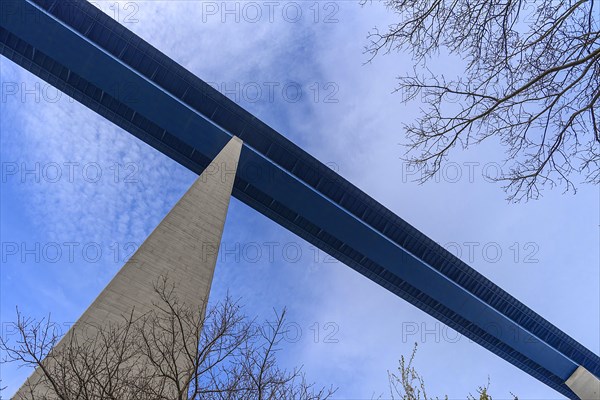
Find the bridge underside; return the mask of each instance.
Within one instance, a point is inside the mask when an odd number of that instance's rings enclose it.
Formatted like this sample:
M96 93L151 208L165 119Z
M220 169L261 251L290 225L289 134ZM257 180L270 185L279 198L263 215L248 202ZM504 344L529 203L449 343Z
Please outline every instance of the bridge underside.
M2 17L0 27L0 53L196 173L200 175L233 135L241 138L244 142L233 190L235 197L362 274L568 397L578 398L565 383L580 365L596 377L600 377L600 358L333 171L144 41L85 1L2 0Z

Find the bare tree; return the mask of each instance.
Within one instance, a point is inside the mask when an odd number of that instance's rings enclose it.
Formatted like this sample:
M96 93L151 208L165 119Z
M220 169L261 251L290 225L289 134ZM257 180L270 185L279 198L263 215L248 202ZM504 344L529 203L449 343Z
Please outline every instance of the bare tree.
M381 52L406 51L413 56L414 71L400 76L398 90L404 94L403 101L410 101L421 95L424 104L417 120L404 126L409 138L406 160L423 171L421 182L426 181L436 174L452 150L458 146L464 149L493 137L504 146L506 171L493 179L503 181L510 200L538 198L543 185L577 191L571 174L579 173L583 182L600 184L600 5L594 0L385 0L386 7L399 15L400 20L383 31L376 29L371 32L366 50L372 59ZM464 71L461 76L451 77L433 73L429 67L439 54L447 55L443 62L462 62Z
M243 315L241 305L228 297L204 313L178 301L175 288L164 279L154 286L159 298L152 311L141 316L125 315L120 323L93 327L85 332L67 333L65 345L54 347L61 338L58 326L48 318L39 321L25 317L17 311L16 339L0 338L0 349L5 353L4 362L15 362L22 366L42 369L41 380L29 384L26 399L96 400L103 399L125 400L134 399L173 400L220 399L328 399L335 391L331 388L317 388L307 383L300 369L287 371L278 367L276 357L284 334L285 310L275 314L275 321L261 326Z
M413 364L417 350L417 344L416 342L408 361L403 355L400 360L397 373L388 372L390 395L390 399L415 400L439 400L439 397L428 397L424 378L418 373ZM478 388L475 395L469 394L466 400L493 400L489 392L490 383L488 378L487 384ZM518 400L518 397L511 393L512 400ZM444 400L448 400L448 396L444 396Z

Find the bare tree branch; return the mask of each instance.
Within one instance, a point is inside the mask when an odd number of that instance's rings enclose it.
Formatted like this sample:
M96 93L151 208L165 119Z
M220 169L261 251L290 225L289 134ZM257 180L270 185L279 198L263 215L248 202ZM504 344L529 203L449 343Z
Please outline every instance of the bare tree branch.
M386 6L400 17L401 21L388 27L384 33L375 28L370 34L366 50L372 61L379 53L408 52L413 56L415 67L412 73L400 76L397 91L403 93L403 102L415 100L419 95L424 104L420 115L415 121L404 126L408 139L406 161L425 172L419 181L427 181L438 172L455 147L467 148L494 137L505 149L504 163L509 168L500 176L491 178L503 182L510 200L538 198L542 186L561 186L564 191L577 190L572 177L574 173L583 177L583 182L600 184L600 128L598 124L600 80L600 7L592 0L429 0L418 2L406 0L385 0ZM427 67L438 54L461 57L463 61L463 76L448 78L439 73L435 74Z
M5 354L4 362L15 362L19 365L42 370L42 380L27 383L27 399L95 400L106 399L122 400L145 399L165 400L228 399L328 399L336 390L316 387L307 383L299 368L289 372L278 368L276 357L284 332L285 311L275 314L274 322L269 323L270 331L266 331L243 315L241 306L229 297L212 307L207 312L189 307L178 299L176 288L165 278L157 282L154 289L158 296L152 312L137 317L133 311L119 323L102 326L92 326L86 331L69 332L64 346L52 349L61 338L49 318L38 321L23 317L17 309L17 339L0 338L0 348Z

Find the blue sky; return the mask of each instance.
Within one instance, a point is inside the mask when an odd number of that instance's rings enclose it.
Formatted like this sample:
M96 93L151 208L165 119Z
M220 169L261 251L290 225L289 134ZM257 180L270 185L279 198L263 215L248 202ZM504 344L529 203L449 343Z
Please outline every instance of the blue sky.
M204 80L233 91L230 95L256 115L444 246L597 354L600 349L599 188L583 185L575 196L557 190L545 191L542 199L523 204L508 204L500 186L487 180L482 172L501 168L502 151L492 143L455 154L438 181L419 186L411 180L418 177L402 165L402 124L417 116L419 102L404 106L393 92L395 77L412 67L409 57L393 54L366 65L363 50L369 28L385 26L393 17L378 3L361 8L356 2L282 2L270 9L262 2L255 3L262 14L254 23L255 10L227 3L234 14L224 14L222 2L177 1L101 2L98 6ZM25 314L40 317L47 315L66 327L76 319L120 268L126 255L138 246L195 179L195 175L4 58L0 59L2 90L0 122L2 264L0 270L0 307L3 335L9 335L17 305ZM359 399L387 393L387 370L396 369L400 356L409 354L415 341L420 344L416 363L432 395L462 398L490 379L493 398L507 398L512 391L522 399L561 398L553 390L443 325L234 199L231 203L211 294L213 302L228 293L241 298L249 315L267 319L275 308L288 307L291 335L280 357L285 366L303 365L309 380L340 387L336 397ZM12 394L30 372L11 365L1 366L2 380ZM440 59L438 71L450 74L461 71L453 59ZM303 96L295 101L297 87Z

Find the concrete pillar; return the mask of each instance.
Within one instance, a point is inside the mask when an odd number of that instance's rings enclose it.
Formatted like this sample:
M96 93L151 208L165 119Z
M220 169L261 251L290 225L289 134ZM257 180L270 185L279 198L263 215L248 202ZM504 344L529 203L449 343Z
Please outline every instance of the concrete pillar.
M600 400L600 380L586 369L580 365L565 383L581 400Z
M204 312L210 289L242 144L241 140L233 137L204 172L172 209L89 307L54 349L58 350L67 345L69 335L78 335L85 329L85 335L109 324L123 322L123 317L129 317L134 309L135 315L141 315L153 309L153 305L159 300L154 288L156 282L166 276L171 284L175 285L177 298L182 302ZM37 384L44 373L38 367L13 398L18 399L44 398L55 399L46 386ZM32 396L31 387L35 388Z

